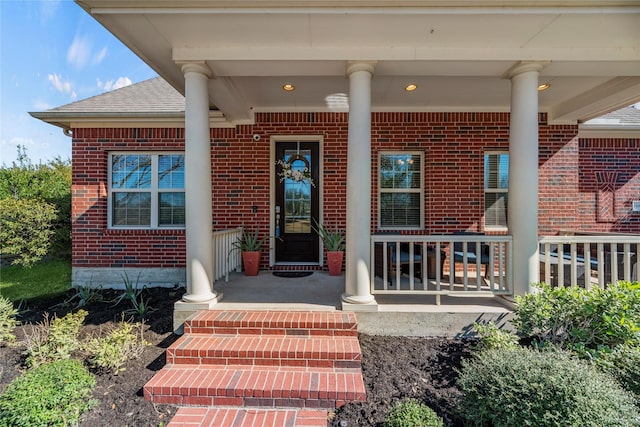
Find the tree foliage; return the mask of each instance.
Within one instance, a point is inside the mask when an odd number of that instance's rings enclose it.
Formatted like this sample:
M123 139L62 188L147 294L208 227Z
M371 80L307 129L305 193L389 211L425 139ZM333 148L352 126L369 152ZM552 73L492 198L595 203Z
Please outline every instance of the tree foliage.
M71 161L57 158L45 164L34 165L29 158L24 147L18 146L17 158L10 167L3 165L0 169L0 201L2 201L2 255L16 255L19 264L29 265L47 254L56 256L69 257L71 250ZM5 247L8 243L12 248ZM21 220L26 224L20 225Z

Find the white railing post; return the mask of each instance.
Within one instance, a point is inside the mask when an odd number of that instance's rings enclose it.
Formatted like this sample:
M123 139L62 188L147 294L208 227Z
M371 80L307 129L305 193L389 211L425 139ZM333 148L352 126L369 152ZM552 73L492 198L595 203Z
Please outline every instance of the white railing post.
M224 277L227 283L229 279L229 272L234 270L239 272L241 268L241 256L240 251L234 249L234 242L241 238L242 234L242 227L232 229L220 230L212 233L213 245L215 249L215 259L213 260L216 274L213 280L218 280Z
M608 235L553 236L546 236L539 239L541 254L541 266L544 265L544 281L550 285L561 286L583 286L587 289L591 289L593 285L592 281L594 276L598 287L602 288L621 279L628 281L637 280L637 262L640 245L640 236L606 234ZM565 280L565 269L569 270L568 280ZM565 244L569 246L569 252L564 251ZM617 249L621 246L623 248L621 252Z
M382 234L372 236L370 244L371 252L371 266L370 289L371 294L420 294L435 295L437 305L442 295L460 294L481 296L502 295L513 295L512 272L512 236L462 235L435 235L415 236ZM475 286L469 286L470 272L475 270ZM462 277L456 277L456 267L459 263L462 267ZM448 278L442 268L448 261L449 271ZM460 246L463 252L455 253L456 246ZM472 246L476 249L469 251ZM484 277L482 272L485 267Z

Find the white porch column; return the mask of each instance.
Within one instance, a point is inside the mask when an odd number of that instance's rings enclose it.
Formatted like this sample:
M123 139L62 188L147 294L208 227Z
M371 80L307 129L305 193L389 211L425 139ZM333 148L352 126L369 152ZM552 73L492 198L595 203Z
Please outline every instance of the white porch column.
M362 310L359 306L367 304L371 307L376 307L374 298L370 292L370 233L371 211L371 80L375 65L370 62L357 62L350 64L347 70L350 85L349 104L347 169L346 253L345 292L342 296L343 309Z
M185 78L185 171L186 259L186 293L174 308L174 330L179 328L188 315L200 309L206 309L217 302L217 296L213 289L213 246L212 242L211 167L208 86L208 80L211 74L205 63L194 62L182 64L182 68Z
M511 79L511 105L509 155L508 224L509 232L513 237L513 285L515 295L522 295L529 291L531 283L539 282L538 231L538 92L538 75L544 64L531 62L524 62L511 69L507 77Z

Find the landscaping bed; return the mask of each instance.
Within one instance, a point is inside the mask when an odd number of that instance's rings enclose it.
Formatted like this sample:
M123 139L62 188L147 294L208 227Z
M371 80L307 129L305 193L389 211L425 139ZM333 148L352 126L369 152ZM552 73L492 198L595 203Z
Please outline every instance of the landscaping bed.
M431 410L444 419L445 426L488 425L557 427L561 425L628 427L640 424L640 284L622 282L603 289L555 288L540 284L539 291L520 298L512 323L518 330L518 336L493 324L478 324L473 326L481 338L480 342L422 338L359 336L362 352L362 369L367 395L366 402L347 403L329 418L328 425L343 427L382 426L392 418L395 426L414 425L418 411L426 417L433 417ZM124 291L79 292L73 291L54 299L33 301L21 310L14 344L0 347L0 393L0 418L0 425L52 425L47 422L21 422L28 406L32 415L43 417L50 408L58 410L52 421L66 416L82 425L165 426L177 409L168 405L154 405L144 400L142 388L165 363L165 349L179 337L171 333L173 305L183 294L183 289L155 289L139 292L131 289ZM59 389L76 400L75 406L51 404L46 408L37 406L41 397ZM93 390L93 377L77 360L61 365L45 364L71 355L90 367L97 379ZM35 366L19 386L6 386L24 372L25 365ZM139 321L144 314L143 328L122 322L123 318ZM88 383L84 390L66 392L67 387ZM113 338L127 336L134 346L124 345ZM57 318L42 325L46 312ZM114 335L116 327L134 331ZM85 405L91 408L78 417ZM48 329L47 335L33 334ZM27 347L31 350L28 358L24 354ZM12 310L10 301L5 307Z
M459 366L461 358L470 355L470 343L443 339L424 339L397 337L379 337L360 335L360 341L363 353L363 371L367 393L367 402L344 405L328 425L340 425L340 421L346 421L348 426L380 426L395 401L413 397L425 402L453 425L458 425L451 415L453 398L457 395L454 367ZM139 358L124 363L125 370L117 375L101 372L96 373L97 385L93 395L98 404L80 417L80 426L116 425L121 426L153 426L166 425L176 411L175 407L167 405L154 405L144 400L141 387L165 364L165 349L178 338L172 331L173 303L183 295L183 289L156 289L144 290L145 300L153 310L145 319L144 337L149 343ZM73 296L75 291L70 292L54 299L33 301L26 305L28 310L22 312L19 319L22 323L15 331L16 341L13 345L0 347L0 390L24 371L22 354L24 347L22 343L34 324L42 321L45 312L60 317L75 310L76 298L66 305L60 305ZM90 336L121 321L125 302L114 305L122 291L100 291L100 301L90 302L81 307L89 313L81 329L81 336Z

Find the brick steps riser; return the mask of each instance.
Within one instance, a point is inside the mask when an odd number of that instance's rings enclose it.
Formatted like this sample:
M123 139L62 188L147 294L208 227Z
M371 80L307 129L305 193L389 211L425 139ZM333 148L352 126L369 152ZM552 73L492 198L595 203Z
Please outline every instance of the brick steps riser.
M222 312L211 311L199 313L185 322L184 329L186 334L209 334L232 335L240 334L261 335L296 335L311 336L318 335L341 336L357 336L357 322L354 313L334 312L314 312L304 313L271 311L259 312L227 311Z
M234 337L225 337L202 335L185 335L167 349L166 358L168 364L247 365L274 366L323 367L348 368L359 368L361 364L361 353L357 338L294 338Z
M170 423L169 427L174 425L189 426L207 426L226 427L249 426L308 427L327 427L327 412L323 410L283 410L251 408L247 409L241 408L209 408L191 407L189 408L180 408Z
M326 360L282 359L244 359L232 358L199 357L177 356L171 357L167 354L167 363L179 365L217 365L230 366L234 365L253 366L272 366L291 367L314 368L335 368L337 369L356 368L361 368L361 361L355 360L344 360L336 361Z
M228 335L232 336L237 335L252 335L275 336L311 336L350 337L357 337L357 330L347 329L326 330L313 328L305 329L301 329L263 328L251 328L211 326L194 326L185 324L184 334Z
M348 401L359 401L365 399L365 389L359 369L348 369L337 371L333 369L291 370L296 368L251 368L240 366L207 366L189 367L172 365L158 373L144 388L145 397L155 403L161 403L181 405L202 405L292 407L334 408Z

